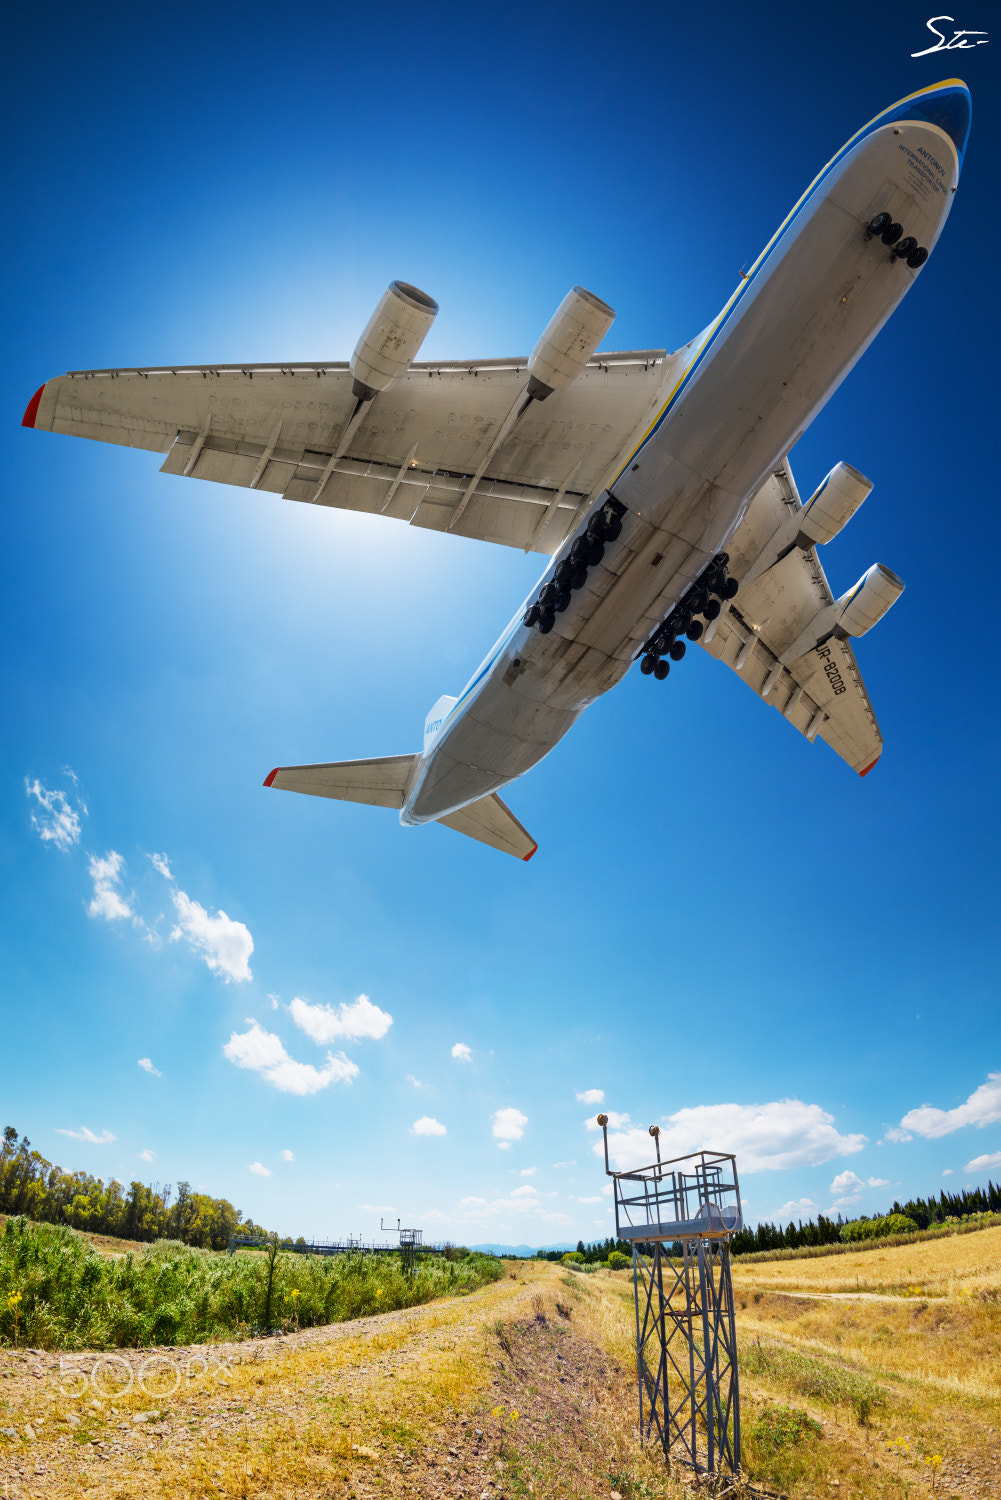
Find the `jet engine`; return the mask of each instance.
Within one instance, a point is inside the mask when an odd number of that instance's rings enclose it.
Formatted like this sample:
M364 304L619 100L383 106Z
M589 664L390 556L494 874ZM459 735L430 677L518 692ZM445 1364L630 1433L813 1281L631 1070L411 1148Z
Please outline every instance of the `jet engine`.
M906 587L902 580L886 566L877 563L872 566L857 584L837 601L836 607L842 610L836 633L854 637L862 636L881 620Z
M799 545L824 545L837 535L858 510L873 488L872 482L845 462L838 462L804 506L798 517Z
M439 309L437 303L425 293L411 284L396 280L391 283L377 305L358 342L350 361L354 396L360 401L369 401L386 388L395 377L405 372L415 357Z
M537 343L528 361L529 380L528 395L535 400L544 400L555 391L561 391L570 386L584 368L615 318L615 311L593 294L576 285L565 297Z
M834 635L840 638L857 637L867 633L885 614L903 591L903 581L883 564L874 564L856 584L836 601L820 609L809 623L780 655L782 665L789 665Z

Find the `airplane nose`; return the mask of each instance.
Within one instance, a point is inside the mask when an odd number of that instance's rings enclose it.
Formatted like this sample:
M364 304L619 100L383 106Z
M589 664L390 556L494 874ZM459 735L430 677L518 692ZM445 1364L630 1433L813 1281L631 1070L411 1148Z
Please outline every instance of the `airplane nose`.
M965 150L971 122L972 106L969 90L961 80L951 79L926 89L897 105L891 113L880 120L881 125L894 120L922 120L933 124L944 131L953 140L961 165Z

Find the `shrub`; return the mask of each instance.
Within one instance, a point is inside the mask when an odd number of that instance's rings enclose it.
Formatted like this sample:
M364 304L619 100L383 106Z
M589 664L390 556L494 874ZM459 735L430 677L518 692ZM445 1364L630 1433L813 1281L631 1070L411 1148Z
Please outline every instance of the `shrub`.
M632 1265L631 1258L622 1252L615 1250L610 1253L607 1263L610 1269L615 1270L630 1269Z

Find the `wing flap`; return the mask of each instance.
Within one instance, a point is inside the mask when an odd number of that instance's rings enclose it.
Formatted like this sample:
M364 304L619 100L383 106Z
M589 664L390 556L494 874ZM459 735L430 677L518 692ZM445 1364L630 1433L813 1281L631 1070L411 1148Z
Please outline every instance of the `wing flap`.
M401 809L408 785L419 755L409 755L275 768L263 783L267 787L365 804Z
M526 862L531 859L539 846L498 795L494 793L438 820L443 825Z

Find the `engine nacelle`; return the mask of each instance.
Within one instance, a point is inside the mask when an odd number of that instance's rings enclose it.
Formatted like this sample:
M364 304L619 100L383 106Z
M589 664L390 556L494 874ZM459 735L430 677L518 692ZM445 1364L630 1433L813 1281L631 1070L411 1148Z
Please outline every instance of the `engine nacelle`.
M873 488L873 483L857 470L843 462L838 462L804 506L798 517L800 545L824 545L837 535L858 510Z
M350 362L355 398L369 401L388 386L393 379L406 371L415 357L439 309L435 301L415 286L401 281L393 281L384 293L358 341Z
M881 620L903 592L905 585L898 576L882 564L874 564L857 584L837 601L840 616L837 627L838 633L853 637L862 636Z
M536 400L543 400L555 391L563 390L570 386L587 364L616 316L614 310L586 289L576 285L565 297L540 338L528 361L529 381L528 394Z

